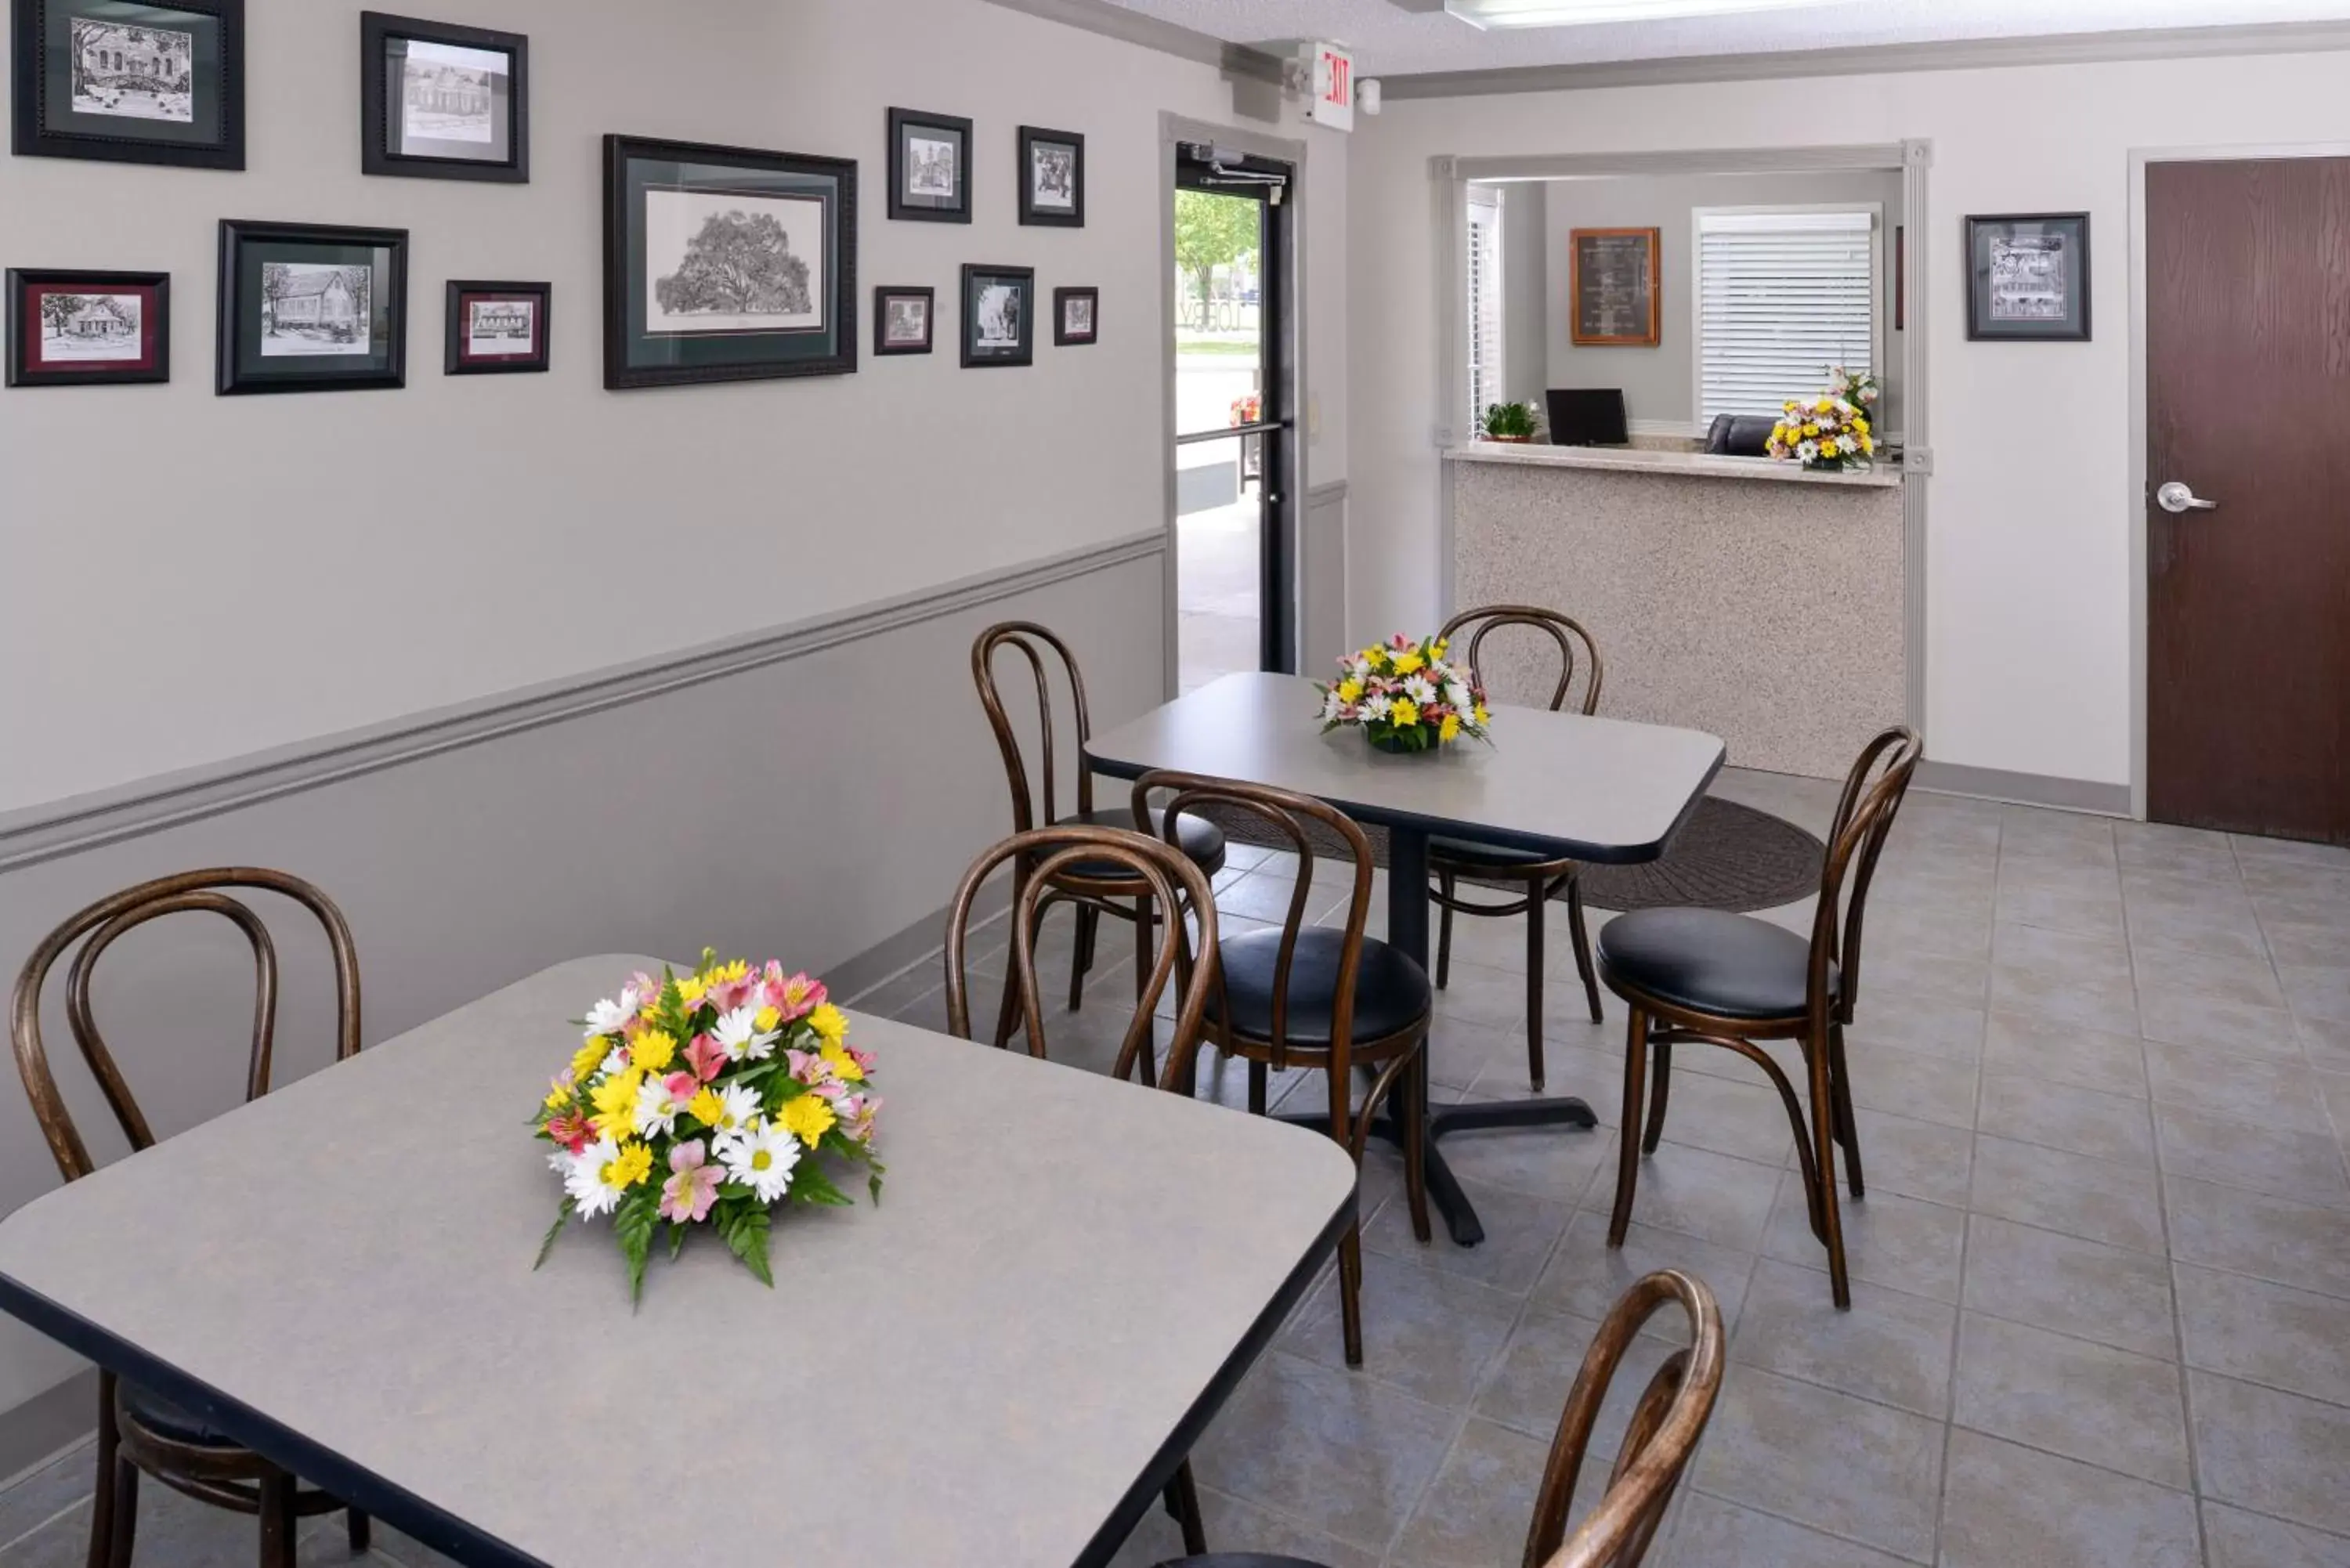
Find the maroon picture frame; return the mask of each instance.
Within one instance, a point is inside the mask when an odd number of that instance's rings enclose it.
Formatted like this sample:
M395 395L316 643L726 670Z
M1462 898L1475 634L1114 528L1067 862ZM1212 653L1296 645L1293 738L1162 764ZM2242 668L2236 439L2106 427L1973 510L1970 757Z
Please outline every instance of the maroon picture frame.
M18 388L167 383L170 379L170 274L103 271L10 268L5 275L5 386ZM60 296L92 302L80 307L82 353L64 352L65 332L54 331L45 306ZM125 322L119 302L134 299L136 322ZM106 318L100 327L88 326L93 317Z
M551 368L551 283L452 280L445 286L444 373L450 376L532 373L545 373ZM476 303L530 304L532 329L527 352L515 354L484 353L474 350L469 326L471 308Z

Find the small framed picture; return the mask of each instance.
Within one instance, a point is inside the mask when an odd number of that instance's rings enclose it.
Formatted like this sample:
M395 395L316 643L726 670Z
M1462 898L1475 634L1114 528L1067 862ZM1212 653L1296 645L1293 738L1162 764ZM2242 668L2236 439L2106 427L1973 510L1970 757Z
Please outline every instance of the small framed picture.
M893 108L889 110L889 217L892 219L970 223L972 220L971 162L972 123L969 119Z
M222 223L216 391L227 395L399 388L405 384L408 231L228 220Z
M1019 163L1022 173L1019 220L1023 224L1073 227L1084 227L1084 136L1077 134L1022 126L1019 130Z
M453 280L446 285L445 374L468 375L546 372L550 367L549 337L552 285L545 282L501 282Z
M9 269L5 275L6 344L5 384L10 388L162 383L170 380L170 275L160 273Z
M2090 341L2091 301L2089 262L2089 214L2077 213L1970 216L1965 221L1970 281L1968 334L1970 340Z
M857 163L851 160L609 136L606 137L606 386L610 389L849 373L857 369Z
M1093 286L1070 286L1055 289L1055 345L1059 346L1092 345L1097 341L1098 287Z
M528 48L525 36L368 12L362 14L362 164L364 174L527 183L528 180Z
M929 286L879 286L874 291L875 336L874 351L877 356L927 355L933 351L934 290Z
M128 0L13 0L13 150L16 154L234 170L244 168L244 0L172 0L167 4L140 4Z
M1034 357L1035 273L1033 268L966 264L962 268L962 367L1031 366Z

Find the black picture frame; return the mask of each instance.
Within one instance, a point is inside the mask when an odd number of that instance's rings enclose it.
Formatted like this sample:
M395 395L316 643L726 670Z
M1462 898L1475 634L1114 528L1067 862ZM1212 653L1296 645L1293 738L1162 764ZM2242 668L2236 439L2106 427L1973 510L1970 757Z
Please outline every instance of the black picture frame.
M12 0L12 151L18 156L66 158L223 170L245 168L244 80L246 68L244 0ZM120 34L130 53L111 77L83 78L81 62L110 53L102 41L73 45L76 21ZM189 88L177 95L143 85L176 78ZM119 112L122 105L142 103L151 112Z
M1085 139L1082 134L1023 126L1018 130L1019 221L1024 225L1082 228L1085 223ZM1049 154L1050 150L1066 150L1068 153L1065 171L1068 189L1065 204L1056 192L1040 187L1040 154Z
M171 346L170 274L75 269L11 269L6 270L4 296L6 315L5 383L9 389L169 383ZM50 356L44 353L49 318L43 303L49 298L79 300L93 354ZM136 321L127 321L120 300L132 299ZM57 336L63 338L73 324L60 318ZM125 336L133 353L121 354Z
M2091 342L2093 296L2089 213L2076 212L1966 216L1965 228L1968 297L1968 340ZM1996 275L2003 265L2025 269L2003 279Z
M529 72L527 36L369 11L361 13L361 169L366 175L523 183L529 182ZM469 97L438 110L409 104L405 91L396 105L390 88L396 62L405 83L413 45L506 57L506 70L483 69L478 84L461 78L452 85L462 94L478 88L482 96L478 112ZM407 120L412 107L420 116L435 113L468 135L433 138L411 130ZM474 120L489 132L483 156L473 155ZM449 70L463 69L451 61Z
M889 161L889 218L892 220L967 223L972 223L972 120L962 117L893 108L888 109ZM941 199L927 192L915 192L909 189L909 144L915 132L937 132L931 140L952 140L956 148L955 192L951 199Z
M854 160L610 135L605 139L605 385L614 390L854 373L858 363L858 164ZM781 262L799 268L802 306L727 316L704 296L688 272L712 222L739 221L755 232L774 223ZM656 209L662 251L678 251L677 273L652 278ZM806 255L800 254L790 230L815 218L819 234ZM688 289L681 305L662 288L682 283Z
M1056 347L1090 346L1099 342L1099 288L1093 286L1056 287L1054 292L1054 342ZM1069 306L1081 302L1087 306L1087 324L1082 331L1073 331L1069 326Z
M1035 268L1021 266L965 264L962 269L962 364L964 369L1033 366L1035 328ZM983 316L983 293L991 286L1013 286L1020 292L1014 342L1008 345L983 340L983 328L993 324Z
M551 282L450 280L445 286L444 333L444 374L453 376L546 373L551 368ZM497 327L485 337L475 334L475 306L492 309L502 304L527 305L527 311L506 313L519 318L526 346L519 351L506 351L511 327Z
M215 390L223 396L396 389L405 386L409 231L245 220L223 220L221 226ZM300 289L307 319L288 326L284 296L270 295L272 266L299 269L286 275ZM355 298L348 276L361 267L368 272L366 298ZM356 343L362 316L367 329L363 346L338 352L338 344ZM291 348L271 349L272 341L300 339ZM308 306L315 284L317 304Z
M935 289L926 286L877 286L874 290L873 354L877 357L928 355L934 351L935 327ZM918 301L921 304L923 332L919 343L891 339L889 335L892 304Z

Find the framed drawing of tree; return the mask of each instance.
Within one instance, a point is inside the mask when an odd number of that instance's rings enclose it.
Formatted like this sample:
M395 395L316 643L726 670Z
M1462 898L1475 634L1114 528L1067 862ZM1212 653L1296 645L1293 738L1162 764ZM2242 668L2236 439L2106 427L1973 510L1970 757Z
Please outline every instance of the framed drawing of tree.
M848 160L610 136L606 139L606 385L610 389L847 373L857 369L857 164Z

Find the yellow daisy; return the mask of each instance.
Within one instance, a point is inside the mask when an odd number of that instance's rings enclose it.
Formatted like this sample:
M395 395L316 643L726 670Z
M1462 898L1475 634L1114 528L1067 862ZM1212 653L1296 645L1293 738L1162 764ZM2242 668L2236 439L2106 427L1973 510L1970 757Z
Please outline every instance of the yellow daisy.
M806 1147L814 1148L837 1122L837 1116L829 1102L819 1095L805 1094L786 1102L776 1120L788 1131L798 1137Z

